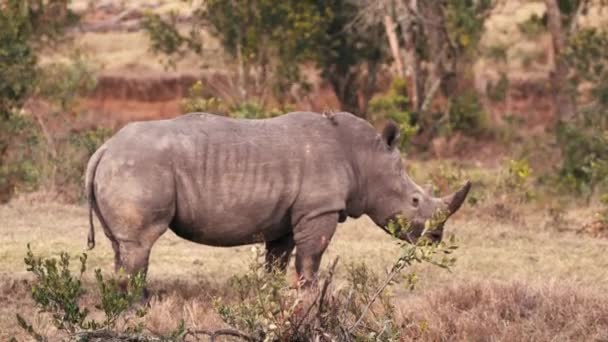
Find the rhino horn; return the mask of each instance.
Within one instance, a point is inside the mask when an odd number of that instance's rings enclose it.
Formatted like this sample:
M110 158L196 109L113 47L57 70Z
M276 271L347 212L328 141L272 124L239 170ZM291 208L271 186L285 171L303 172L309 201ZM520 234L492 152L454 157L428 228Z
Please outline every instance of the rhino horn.
M471 182L468 180L464 186L454 193L449 195L442 198L443 202L447 205L447 209L450 216L457 211L461 206L466 198L470 190L471 186Z

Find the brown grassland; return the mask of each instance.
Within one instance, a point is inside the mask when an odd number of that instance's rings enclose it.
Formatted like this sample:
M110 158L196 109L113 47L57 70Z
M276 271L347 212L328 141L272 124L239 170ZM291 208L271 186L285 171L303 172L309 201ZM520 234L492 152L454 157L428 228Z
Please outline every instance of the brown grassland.
M404 340L445 341L608 341L608 240L578 233L576 229L593 218L594 208L581 205L567 205L562 218L555 222L548 213L548 200L539 199L528 204L514 204L500 205L502 200L483 200L475 206L469 204L448 224L448 232L456 234L459 246L456 265L450 272L426 265L414 268L421 280L412 292L397 286L391 289L395 295L398 317ZM86 248L88 214L85 206L55 203L38 194L23 196L0 207L0 342L16 336L20 341L29 339L16 323L15 312L26 316L43 334L54 336L55 329L47 317L38 313L30 297L27 284L30 279L23 263L27 242L35 253L48 257L64 250L75 256ZM212 329L224 327L224 323L213 310L212 301L217 296L230 297L225 282L230 276L244 272L251 257L250 247L228 248L213 248L184 241L168 231L153 248L148 279L153 295L145 326L153 332L166 333L175 329L183 318L187 327ZM344 263L363 262L380 274L400 255L397 243L365 218L350 220L340 226L324 258L323 268L339 254L342 268L338 267L337 286L343 280ZM97 227L97 248L89 253L89 268L100 268L108 275L113 269L113 256L109 242ZM87 294L85 301L93 300Z

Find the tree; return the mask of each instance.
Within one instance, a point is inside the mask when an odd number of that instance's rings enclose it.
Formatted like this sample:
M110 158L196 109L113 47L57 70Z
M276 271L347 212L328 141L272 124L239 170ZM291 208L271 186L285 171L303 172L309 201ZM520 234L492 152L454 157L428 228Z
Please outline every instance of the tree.
M387 46L383 37L383 26L379 23L367 26L360 24L357 20L363 8L356 3L346 0L330 0L324 2L327 10L331 15L326 22L325 35L315 51L315 61L322 73L322 77L330 83L344 110L348 111L363 117L367 117L367 107L376 85L376 80L381 64L387 61Z
M573 92L569 88L568 79L570 71L565 55L566 50L569 37L575 33L578 21L578 17L588 3L588 0L545 0L548 29L552 37L554 62L555 67L550 76L556 120L559 121L567 122L572 120L576 113L576 105Z
M236 63L236 81L238 92L237 101L248 101L252 98L265 102L268 89L272 89L275 97L283 102L294 85L302 85L305 91L308 87L300 72L301 65L306 62L314 62L321 72L321 76L331 85L345 110L364 115L368 101L375 86L378 69L384 58L384 44L380 38L382 33L381 25L370 30L351 25L359 14L360 7L354 2L343 0L316 1L236 0L229 1L211 0L195 10L190 36L181 35L174 22L156 15L148 15L143 25L150 36L154 51L173 56L184 48L201 52L198 33L202 26L219 39L225 51Z
M547 24L553 42L554 68L550 76L555 112L557 141L562 153L562 164L559 171L562 181L581 193L591 196L598 185L605 183L608 176L608 31L592 27L582 27L579 20L591 9L607 5L604 1L580 0L545 0Z
M64 87L63 94L52 93L58 88L49 87L51 78L56 82L62 81L64 77L69 77L64 73L49 75L50 69L40 68L37 63L38 52L44 47L63 42L65 28L75 23L79 18L68 9L68 0L33 1L8 0L0 3L0 201L7 200L15 190L16 186L35 182L40 173L40 167L34 163L35 156L50 153L55 150L40 148L41 142L46 139L47 145L52 145L52 140L39 117L28 115L22 110L27 100L33 96L50 97L65 99L78 92Z
M388 42L400 76L409 81L410 110L427 139L433 136L438 124L449 123L458 118L452 112L453 103L459 104L468 99L477 101L476 93L459 89L458 83L470 78L470 73L477 46L483 31L484 20L493 6L492 0L384 0L378 1L366 0L363 15L367 23L372 25L383 24ZM431 105L438 93L448 100L440 119L430 118Z
M62 5L64 2L51 2L36 8L29 1L9 0L0 4L0 193L4 194L0 200L6 200L13 190L13 184L27 178L27 173L23 171L28 166L24 164L10 165L9 147L15 143L19 136L26 137L31 135L27 123L28 119L20 115L19 111L34 87L38 73L35 43L42 31L43 21L48 15L46 11ZM53 22L53 26L57 23Z

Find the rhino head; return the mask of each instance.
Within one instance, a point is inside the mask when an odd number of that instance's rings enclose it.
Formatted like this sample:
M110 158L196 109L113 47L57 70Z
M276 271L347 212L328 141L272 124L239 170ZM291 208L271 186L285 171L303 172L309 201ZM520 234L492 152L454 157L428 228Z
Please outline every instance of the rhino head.
M390 120L375 144L374 153L368 155L367 159L372 159L368 165L373 166L366 170L371 173L367 186L367 197L365 213L380 227L395 236L410 243L415 243L423 236L432 242L440 242L443 236L444 225L448 218L460 208L467 196L472 185L468 180L464 186L454 193L443 197L434 197L431 193L414 182L405 171L397 145L399 140L399 126Z

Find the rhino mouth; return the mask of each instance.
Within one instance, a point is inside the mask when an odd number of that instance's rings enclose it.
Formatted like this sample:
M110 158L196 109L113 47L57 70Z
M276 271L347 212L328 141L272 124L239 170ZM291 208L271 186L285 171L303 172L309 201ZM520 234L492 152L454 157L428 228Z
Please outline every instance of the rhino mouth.
M415 244L418 239L415 234L418 233L418 236L423 232L424 228L424 223L414 221L408 223L404 225L397 225L396 229L390 227L391 222L396 222L401 215L399 212L398 214L390 215L395 219L389 219L386 224L381 226L381 227L386 233L403 241L407 242L411 244Z

